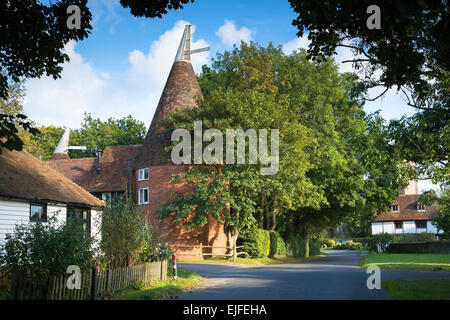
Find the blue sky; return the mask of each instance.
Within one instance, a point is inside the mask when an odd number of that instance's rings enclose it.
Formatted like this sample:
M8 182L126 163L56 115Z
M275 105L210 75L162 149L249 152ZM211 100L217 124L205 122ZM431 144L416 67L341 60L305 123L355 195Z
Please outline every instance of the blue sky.
M104 120L109 117L120 118L130 114L149 126L176 52L185 24L189 23L193 25L193 40L192 49L211 46L210 52L192 55L192 63L197 73L201 71L201 64L209 64L211 59L216 53L232 48L233 43L252 40L266 46L270 41L275 45L281 45L286 54L300 47L306 48L308 43L306 37L300 38L296 36L297 29L290 24L295 16L287 0L258 0L242 1L196 0L193 4L189 4L182 10L171 11L161 19L136 18L130 14L129 10L121 7L118 0L90 0L88 4L93 15L93 29L88 39L75 43L69 43L65 48L72 61L64 64L61 79L55 80L47 77L27 80L26 84L27 94L24 104L25 112L34 120L43 125L67 126L73 128L79 128L85 111ZM391 89L383 100L367 103L365 108L368 113L381 109L381 114L385 119L400 118L403 114L411 115L414 111ZM336 58L338 62L352 57L351 51L344 49L340 49ZM341 71L352 71L350 64L340 64ZM378 92L372 91L370 96L376 96Z
M107 118L111 116L117 118L130 114L149 125L160 94L170 68L185 23L190 23L194 26L193 47L211 46L211 52L193 56L192 61L196 72L200 72L202 64L209 63L216 53L232 48L233 43L252 40L266 46L270 41L277 45L282 45L286 53L300 47L307 48L307 37L301 39L296 36L297 29L290 24L296 16L286 0L262 0L236 1L196 0L193 4L189 4L182 10L171 11L161 19L136 18L130 14L129 10L121 7L118 0L90 0L88 4L93 15L93 29L88 39L75 43L69 43L65 49L71 58L71 62L65 64L61 79L55 80L50 78L32 79L26 82L27 94L24 106L29 116L40 124L64 126L75 128L80 126L84 112L90 112L94 117ZM380 108L385 119L397 118L413 112L392 89L385 99L366 104L366 112L372 112ZM349 50L340 50L336 60L352 57ZM342 71L351 71L351 65L342 65Z
M75 129L80 126L85 111L103 119L110 117L120 118L129 114L149 125L176 52L185 23L193 24L193 48L211 46L210 52L196 55L191 58L195 71L200 73L202 64L208 64L215 54L231 48L234 43L253 40L263 45L272 42L276 45L281 45L286 54L300 47L306 48L308 42L306 38L298 38L296 34L297 30L291 23L295 16L287 0L218 1L214 0L198 0L181 10L170 11L160 19L135 18L127 9L121 7L118 0L90 0L88 4L93 15L93 30L88 38L77 43L69 43L65 48L72 60L64 65L61 79L55 80L49 78L31 79L26 82L27 95L24 105L26 113L40 124L47 125L68 126ZM411 115L413 111L392 89L385 99L366 104L366 112L372 112L381 108L383 117L387 119L398 118L405 114ZM351 51L339 49L337 61L350 58ZM350 64L341 65L341 71L352 71ZM373 96L378 94L374 91Z

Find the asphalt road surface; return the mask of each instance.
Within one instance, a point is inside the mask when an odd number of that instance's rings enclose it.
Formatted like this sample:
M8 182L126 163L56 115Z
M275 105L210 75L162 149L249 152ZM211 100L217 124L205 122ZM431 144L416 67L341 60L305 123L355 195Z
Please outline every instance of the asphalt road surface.
M361 252L347 250L337 251L328 251L329 256L307 262L264 266L245 266L191 263L180 263L179 266L187 270L196 272L201 275L205 276L209 279L199 286L175 297L175 299L190 300L301 300L318 299L371 300L390 299L387 293L383 288L379 290L375 289L369 290L366 284L369 275L358 263ZM381 269L381 280L392 279L442 278L450 278L450 272L401 270L391 269Z

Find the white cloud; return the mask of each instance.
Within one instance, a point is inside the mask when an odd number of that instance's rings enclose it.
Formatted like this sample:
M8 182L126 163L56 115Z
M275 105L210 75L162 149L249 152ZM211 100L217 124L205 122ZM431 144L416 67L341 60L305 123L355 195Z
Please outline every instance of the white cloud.
M282 50L284 54L288 55L292 53L294 50L303 49L307 49L311 41L307 39L307 35L303 35L303 36L299 38L295 38L292 40L286 43L282 46Z
M143 120L144 118L149 125L152 118L172 65L186 24L191 24L185 21L178 21L173 28L167 31L152 43L147 54L139 50L135 50L130 53L128 59L130 63L130 67L127 73L127 85L130 89L129 92L141 97L138 108ZM201 65L209 63L209 52L203 52L191 55L191 62L196 73L201 72ZM197 49L209 46L205 40L201 39L194 42L195 26L191 26L192 37L191 44L191 50Z
M232 46L234 44L239 44L241 40L245 42L249 42L252 38L252 30L245 27L241 27L238 31L234 22L235 21L230 21L226 19L225 20L224 24L220 27L216 33L216 35L220 37L223 43L228 46Z
M137 50L130 51L128 58L130 64L127 71L118 74L113 70L96 70L95 66L85 60L76 50L76 43L70 42L65 49L70 58L70 62L64 64L60 79L55 80L50 77L43 77L39 79L28 79L25 85L27 93L24 103L24 109L29 118L42 125L68 126L72 128L80 127L84 112L92 113L93 117L99 117L104 120L109 117L120 118L130 114L135 118L144 122L149 126L174 59L185 25L189 22L179 21L172 28L161 35L159 39L150 44L147 54ZM200 73L202 65L209 62L209 52L204 52L193 55L191 60L195 71ZM192 41L191 49L196 49L209 45L205 40ZM195 31L195 26L192 26L192 35Z
M28 79L25 84L27 92L24 103L24 110L31 119L41 124L50 125L74 125L79 126L83 117L83 112L88 112L93 110L102 105L102 98L107 95L106 88L106 82L99 73L76 52L75 51L75 42L70 42L65 46L65 51L69 56L71 61L64 64L60 79L55 80L50 77L43 77L39 79Z

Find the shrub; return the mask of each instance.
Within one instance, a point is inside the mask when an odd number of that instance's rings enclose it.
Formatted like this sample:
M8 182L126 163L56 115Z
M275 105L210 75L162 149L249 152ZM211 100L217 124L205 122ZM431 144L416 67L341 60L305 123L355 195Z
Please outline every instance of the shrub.
M36 281L41 281L44 285L50 276L65 275L68 265L78 265L82 271L88 270L93 264L94 254L92 248L92 240L86 237L81 222L77 220L70 220L63 224L58 223L55 217L50 217L46 223L38 222L27 224L17 225L12 234L7 234L4 243L0 248L0 267L5 273L6 279L11 279L14 273L22 275L32 275Z
M393 242L396 243L408 243L415 242L413 243L422 242L426 242L435 240L435 238L434 234L428 233L418 233L416 234L403 234L395 235L394 238Z
M165 260L170 260L172 253L168 244L158 228L146 225L145 227L144 238L145 239L143 248L140 253L139 260L143 262L149 262Z
M321 254L320 253L320 243L322 243L318 240L310 240L309 243L309 256L313 256Z
M328 247L334 247L335 245L335 241L330 239L326 241L327 248Z
M244 240L243 244L245 252L247 252L250 257L255 258L260 258L268 256L270 252L270 232L267 230L259 229L254 227L247 230L244 236Z
M132 265L139 261L141 252L145 246L148 229L146 227L144 218L140 208L135 205L131 199L126 203L119 203L112 207L106 207L102 215L102 225L101 223L102 238L100 246L104 254L104 259L109 263L109 267L122 267Z
M286 253L286 247L284 242L281 236L278 232L274 231L270 231L270 251L269 256L280 255L285 255Z
M287 254L287 250L286 245L282 237L281 236L277 238L278 244L277 246L278 252L277 254L280 255L285 255Z
M352 245L352 249L355 250L361 250L362 246L362 243L357 242L353 242Z
M359 237L357 238L353 238L353 241L358 243L362 243L363 245L367 245L370 238L371 237Z
M378 247L380 248L382 252L384 252L389 244L393 241L394 237L394 235L387 233L383 233L375 235L374 235L370 238L368 242L369 250L372 251L378 251Z

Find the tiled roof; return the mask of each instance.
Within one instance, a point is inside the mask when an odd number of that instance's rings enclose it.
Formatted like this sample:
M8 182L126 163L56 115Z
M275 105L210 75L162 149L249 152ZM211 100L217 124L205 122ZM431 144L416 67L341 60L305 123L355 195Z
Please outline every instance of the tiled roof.
M191 63L187 61L176 61L173 65L164 88L145 140L143 147L138 153L134 167L138 169L153 164L164 164L170 162L170 157L164 150L165 147L171 144L171 131L168 131L159 125L159 121L166 119L170 112L179 109L196 106L196 97L201 96L201 90Z
M126 191L128 186L128 176L131 172L136 154L143 145L132 145L128 146L118 146L106 147L101 158L101 167L100 174L97 174L97 158L87 158L63 160L51 160L47 163L53 168L85 189L90 192L99 192Z
M65 160L70 159L69 155L66 153L54 153L51 158L50 160Z
M79 204L93 206L103 206L104 203L76 184L62 175L40 160L25 151L10 151L2 148L2 154L0 154L0 197L15 198L65 203Z
M418 211L417 207L419 196L419 194L410 194L406 195L401 195L392 203L399 206L399 212L383 212L376 216L376 221L384 221L407 220L430 220L439 214L439 211L436 205L429 207L425 207L425 211Z

